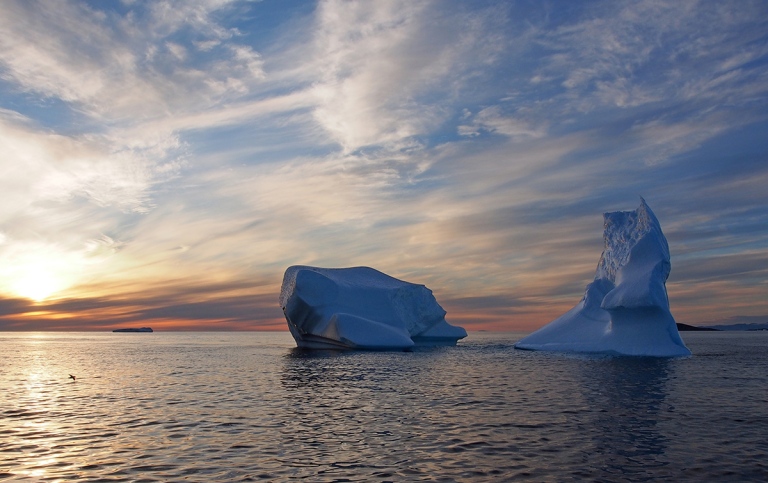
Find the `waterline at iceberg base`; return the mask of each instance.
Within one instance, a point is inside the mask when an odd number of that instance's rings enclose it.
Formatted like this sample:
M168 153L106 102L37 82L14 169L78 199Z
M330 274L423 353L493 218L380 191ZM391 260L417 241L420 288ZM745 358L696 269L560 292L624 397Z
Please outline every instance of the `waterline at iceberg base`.
M405 350L419 346L454 345L468 334L463 328L451 325L445 321L446 312L437 302L431 290L424 286L403 281L368 267L336 268L324 268L305 266L291 266L285 272L279 301L285 315L289 329L299 348L316 349L395 350Z
M665 283L671 270L669 247L658 220L643 198L640 205L635 211L604 213L604 237L605 247L598 264L594 281L587 286L584 297L573 309L515 344L517 349L573 352L610 353L622 355L670 357L691 355L680 336L670 309Z

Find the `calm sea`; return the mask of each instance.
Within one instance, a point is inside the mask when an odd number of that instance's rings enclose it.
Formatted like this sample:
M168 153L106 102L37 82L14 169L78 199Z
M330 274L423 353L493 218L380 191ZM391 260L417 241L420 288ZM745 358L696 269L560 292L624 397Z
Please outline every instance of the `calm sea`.
M682 359L586 357L513 350L513 343L525 334L473 333L456 347L397 353L367 353L299 352L288 333L157 333L149 334L75 333L0 333L0 480L17 481L418 481L768 481L768 332L682 333L694 356Z

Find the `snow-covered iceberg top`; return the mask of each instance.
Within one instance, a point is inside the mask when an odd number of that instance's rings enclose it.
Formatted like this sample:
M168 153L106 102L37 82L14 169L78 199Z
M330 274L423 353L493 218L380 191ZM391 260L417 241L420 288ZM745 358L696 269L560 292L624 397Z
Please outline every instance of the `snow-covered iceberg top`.
M285 315L290 330L299 348L322 349L332 348L385 350L404 349L422 345L453 345L468 334L463 328L450 325L445 320L446 312L437 302L431 291L424 286L399 280L369 267L361 267L330 269L306 266L291 266L285 272L279 301Z
M604 237L605 247L598 264L594 281L587 286L584 297L573 309L515 344L518 349L578 352L602 352L626 355L667 357L690 355L679 334L670 311L665 283L671 270L669 247L656 217L642 197L640 207L633 211L604 213Z

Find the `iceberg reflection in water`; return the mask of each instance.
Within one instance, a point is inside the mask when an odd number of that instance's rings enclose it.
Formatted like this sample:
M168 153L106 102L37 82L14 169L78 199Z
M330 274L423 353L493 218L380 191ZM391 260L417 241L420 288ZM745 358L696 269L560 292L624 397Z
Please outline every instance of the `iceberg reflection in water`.
M765 388L768 384L768 333L685 333L686 344L694 351L694 358L628 358L514 350L513 345L523 334L471 334L460 346L416 349L412 352L298 351L289 333L159 333L140 340L113 333L0 334L0 344L7 349L0 378L0 478L15 481L75 480L244 481L334 481L558 481L569 480L766 481L768 421L765 416ZM78 374L74 384L67 374Z
M664 457L668 442L665 429L658 426L666 417L662 412L675 410L666 401L670 364L669 359L649 358L622 358L618 357L595 361L581 366L583 400L588 407L601 409L589 412L592 440L587 450L590 454L594 465L608 472L613 471L630 479L641 476L653 474L654 470L671 464Z

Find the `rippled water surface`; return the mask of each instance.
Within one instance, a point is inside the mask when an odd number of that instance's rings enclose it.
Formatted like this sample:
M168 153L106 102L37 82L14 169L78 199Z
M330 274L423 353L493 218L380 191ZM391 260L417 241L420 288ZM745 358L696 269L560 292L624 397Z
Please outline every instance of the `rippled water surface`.
M299 352L287 333L157 333L149 334L75 333L0 333L0 479L11 481L450 481L651 481L768 481L768 332L682 333L694 356L682 359L617 358L570 356L513 350L512 344L524 334L474 333L456 347L397 353L367 353Z

